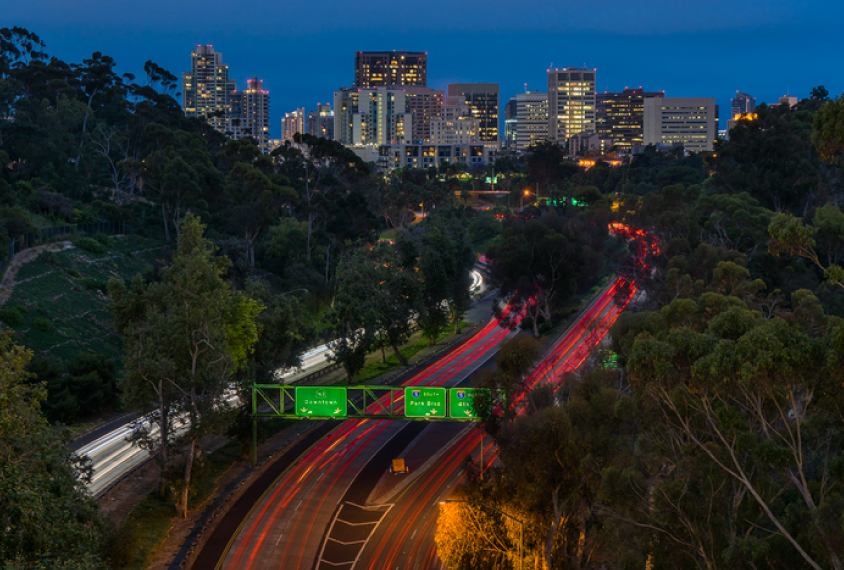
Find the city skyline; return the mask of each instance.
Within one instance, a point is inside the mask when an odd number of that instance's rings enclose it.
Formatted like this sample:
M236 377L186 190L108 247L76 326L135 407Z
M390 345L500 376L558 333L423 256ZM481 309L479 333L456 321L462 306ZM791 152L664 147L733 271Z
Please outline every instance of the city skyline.
M585 67L598 70L597 93L642 87L647 91L665 91L671 97L715 97L723 120L729 117L730 100L738 89L754 96L758 104L775 102L787 92L803 99L815 85L825 85L833 97L844 90L844 64L837 54L833 23L844 11L838 3L771 0L757 8L716 0L704 12L686 4L669 13L667 1L653 0L648 10L638 10L614 0L594 8L563 1L545 9L543 18L529 18L530 4L519 11L496 0L482 13L465 7L436 3L451 10L447 22L430 14L407 19L409 8L377 5L373 17L365 17L353 8L327 0L281 7L265 3L230 12L223 3L210 3L200 16L191 2L174 5L152 0L141 14L93 0L72 8L56 0L36 0L7 9L7 19L42 36L50 54L69 62L79 62L96 50L116 58L118 71L142 75L143 62L149 58L177 76L190 69L190 51L207 43L221 51L240 90L249 78L260 77L271 96L272 138L279 136L281 116L301 106L311 112L318 102L330 102L334 90L353 85L356 51L422 51L428 54L428 87L444 91L449 83L499 83L501 110L510 98L525 91L546 91L548 68ZM281 19L297 21L295 28L270 29L270 24ZM248 24L254 33L237 33ZM473 49L485 56L470 58Z

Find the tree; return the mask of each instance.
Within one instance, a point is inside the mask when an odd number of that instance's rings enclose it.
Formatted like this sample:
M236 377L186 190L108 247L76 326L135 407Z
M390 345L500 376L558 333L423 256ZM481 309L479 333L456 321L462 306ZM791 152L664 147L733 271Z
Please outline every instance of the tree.
M470 305L471 299L469 290L471 281L470 273L475 261L475 257L467 237L465 228L462 220L449 214L438 211L436 214L426 219L423 227L420 246L419 268L423 278L424 296L423 328L428 317L435 322L441 322L443 316L441 306L444 301L447 305L451 316L451 322L455 333L459 332L459 324L463 315ZM440 332L433 324L428 332Z
M30 375L26 369L31 357L31 352L13 343L8 332L0 335L0 564L5 568L29 568L96 569L105 567L98 555L101 544L103 524L95 500L85 493L84 484L90 474L83 461L65 446L70 440L67 432L50 426L40 412L40 406L47 396L43 385L30 382Z
M812 568L841 568L842 529L839 520L828 519L825 513L841 504L842 497L837 489L839 474L837 467L842 424L821 402L830 389L826 343L779 318L764 319L738 300L726 304L693 327L677 322L654 337L643 333L635 342L628 367L633 386L641 390L657 405L665 425L675 440L689 445L729 484L735 485L754 507L741 507L741 515L754 523L745 538L759 544L771 537L781 537L798 556ZM805 533L803 525L811 525L811 534Z
M844 95L835 100L827 100L815 115L813 124L812 141L820 154L824 159L833 163L839 163L844 155Z
M280 217L283 207L295 201L297 197L293 189L276 183L256 166L238 161L227 174L226 181L229 204L225 212L229 227L235 232L242 232L247 248L247 254L251 268L255 266L255 242L265 231L267 227Z
M116 328L123 337L125 345L123 391L127 404L134 409L147 410L157 406L158 420L157 434L143 424L134 437L138 444L154 453L163 469L173 468L171 452L178 443L184 442L187 447L183 475L172 484L179 513L186 514L191 486L191 473L195 459L201 455L201 438L209 433L218 433L224 430L231 406L225 396L233 376L246 362L258 338L256 318L262 308L260 304L233 289L223 276L229 264L227 258L215 257L213 244L203 237L203 226L195 216L188 214L181 224L180 243L170 266L162 271L162 281L146 284L136 277L128 291L122 280L114 278L108 282Z
M833 284L844 288L844 268L834 262L829 265L823 265L815 248L816 243L813 237L816 228L809 226L805 226L800 218L795 217L787 213L779 213L774 215L769 226L770 241L768 250L775 255L794 255L806 258L823 271L825 277ZM839 230L839 219L831 208L819 213L818 222L823 224L824 239L828 241L830 232L834 236ZM837 245L834 241L826 245L834 248L830 253L837 251Z

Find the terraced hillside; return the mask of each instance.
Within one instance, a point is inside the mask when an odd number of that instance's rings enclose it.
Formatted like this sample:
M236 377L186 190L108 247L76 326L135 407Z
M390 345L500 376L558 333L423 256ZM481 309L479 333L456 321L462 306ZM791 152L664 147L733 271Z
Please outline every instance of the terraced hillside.
M104 353L109 359L118 356L119 342L112 327L105 294L107 281L113 274L129 279L137 273L154 272L168 256L168 243L134 236L113 238L105 253L93 253L77 247L54 252L46 251L21 267L16 277L14 290L3 309L16 311L23 317L14 327L18 340L37 353L47 353L67 361L80 352Z

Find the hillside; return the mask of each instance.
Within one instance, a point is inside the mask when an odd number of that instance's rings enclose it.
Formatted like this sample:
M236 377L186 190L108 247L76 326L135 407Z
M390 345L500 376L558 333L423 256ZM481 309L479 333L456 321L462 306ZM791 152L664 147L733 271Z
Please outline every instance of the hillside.
M35 259L22 266L17 274L13 291L0 313L0 319L12 326L19 341L38 354L49 355L68 362L82 352L103 354L110 359L119 356L119 341L113 332L105 294L107 281L114 274L128 279L138 273L151 273L166 260L167 242L132 236L107 239L104 253L97 253L76 247L58 251L44 251ZM10 311L19 314L21 319L9 315Z

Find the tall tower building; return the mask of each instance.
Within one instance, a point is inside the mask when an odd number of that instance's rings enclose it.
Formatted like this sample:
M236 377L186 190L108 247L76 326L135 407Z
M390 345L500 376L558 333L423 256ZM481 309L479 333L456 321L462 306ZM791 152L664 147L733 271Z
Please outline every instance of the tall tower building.
M735 98L732 99L732 118L735 118L739 116L754 113L756 109L756 102L755 97L737 90Z
M548 93L528 92L516 95L516 117L515 150L519 152L523 152L533 145L548 140Z
M664 97L664 92L644 92L643 88L633 89L626 88L621 92L608 92L596 94L596 131L600 138L611 140L616 148L620 151L630 153L633 147L643 145L643 116L644 102L646 98Z
M447 94L449 98L458 97L463 99L470 107L474 116L480 121L480 141L499 143L499 84L489 83L468 83L466 84L454 84L448 85Z
M335 140L347 146L398 144L410 142L413 130L413 114L406 111L406 92L400 88L379 87L371 89L360 89L356 88L342 89L334 92L335 123Z
M512 98L504 105L504 133L503 146L505 150L510 151L515 150L516 138L517 110L517 102L516 98Z
M263 89L263 81L257 78L247 80L247 88L238 94L241 99L241 136L254 138L262 152L266 154L269 150L270 131L269 93Z
M384 52L356 52L355 59L355 87L364 88L406 86L426 86L427 76L427 52L391 51Z
M303 134L305 133L305 108L298 108L292 112L287 112L281 121L281 141L293 141L293 137L296 133Z
M548 126L549 140L555 141L562 145L566 144L569 138L580 133L595 133L596 125L596 69L570 68L548 70L548 99L549 121Z
M444 100L444 92L426 87L416 86L407 86L403 87L405 94L406 111L413 115L411 138L413 143L429 142L431 138L431 122L441 116Z
M212 45L198 45L196 49L191 52L191 71L182 73L182 104L186 117L204 118L215 129L224 133L230 129L228 121L233 109L232 105L236 87L235 81L228 78L228 66L222 63L222 54L215 51Z
M331 140L334 140L334 112L331 107L331 103L317 103L317 109L312 111L308 112L307 117L306 132L311 135Z

